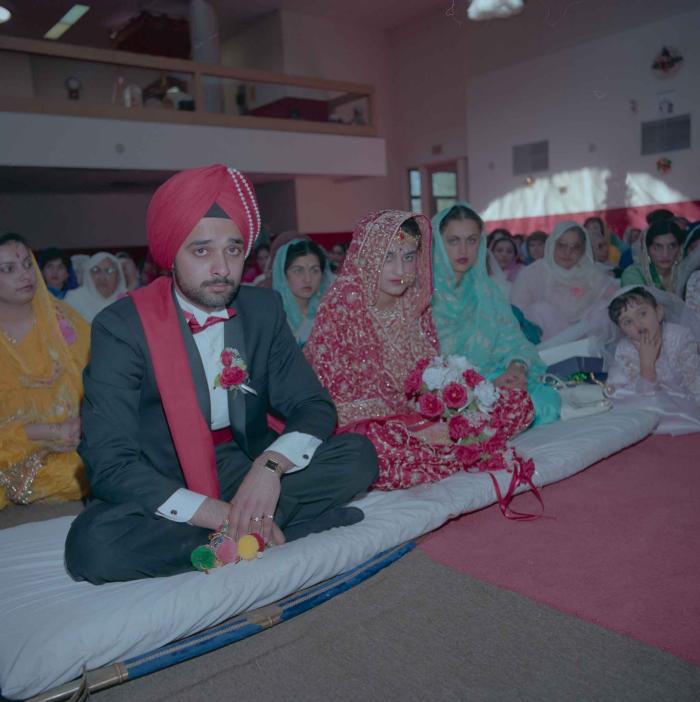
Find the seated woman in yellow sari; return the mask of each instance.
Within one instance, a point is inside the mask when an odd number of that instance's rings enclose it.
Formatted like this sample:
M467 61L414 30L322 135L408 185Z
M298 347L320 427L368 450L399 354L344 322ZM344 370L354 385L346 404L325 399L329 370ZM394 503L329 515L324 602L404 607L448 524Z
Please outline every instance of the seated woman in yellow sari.
M89 327L74 310L50 295L26 241L17 234L0 235L0 509L11 501L23 504L42 499L79 499L87 490L81 459L75 451L80 437L79 407L82 394L82 370L87 361L89 346Z

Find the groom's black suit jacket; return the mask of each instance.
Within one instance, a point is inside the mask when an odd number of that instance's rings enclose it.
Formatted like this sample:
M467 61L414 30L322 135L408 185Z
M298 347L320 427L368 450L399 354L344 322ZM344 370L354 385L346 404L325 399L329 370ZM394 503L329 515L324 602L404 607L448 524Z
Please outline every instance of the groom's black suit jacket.
M78 450L84 461L93 497L108 503L138 503L146 513L153 513L177 489L186 486L166 420L141 320L131 299L126 297L97 314L92 326L91 359L84 373L85 397L82 410L83 438ZM249 461L261 454L277 436L267 425L266 414L270 408L286 419L285 433L299 431L326 440L336 426L336 412L333 403L298 347L288 326L279 295L271 290L241 287L232 305L237 314L224 323L225 346L236 348L246 361L250 377L248 384L258 393L229 392L228 397L231 426L236 444ZM208 427L210 420L210 398L201 358L179 306L175 303L195 385L199 407ZM225 467L221 452L217 449L219 475Z

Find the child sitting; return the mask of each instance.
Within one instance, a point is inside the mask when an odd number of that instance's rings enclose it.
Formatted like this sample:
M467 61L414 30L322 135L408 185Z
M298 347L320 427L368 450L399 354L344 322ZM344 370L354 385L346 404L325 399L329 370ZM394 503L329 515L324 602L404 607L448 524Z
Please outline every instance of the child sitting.
M637 405L658 411L662 416L658 432L677 434L700 430L700 360L696 338L688 327L666 320L667 312L650 290L639 286L622 289L609 305L608 314L622 336L616 346L607 381L614 400L636 395L644 395L644 402ZM682 310L682 301L677 301Z

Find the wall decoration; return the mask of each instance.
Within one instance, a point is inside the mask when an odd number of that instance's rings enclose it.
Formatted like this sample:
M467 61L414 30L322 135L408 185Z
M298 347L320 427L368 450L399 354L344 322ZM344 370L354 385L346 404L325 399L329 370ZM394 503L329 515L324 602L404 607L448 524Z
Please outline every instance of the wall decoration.
M671 77L677 74L680 70L685 59L677 48L664 46L654 60L651 68L657 77L664 78Z
M672 168L672 163L671 159L665 157L657 160L656 165L657 171L663 174L670 172Z

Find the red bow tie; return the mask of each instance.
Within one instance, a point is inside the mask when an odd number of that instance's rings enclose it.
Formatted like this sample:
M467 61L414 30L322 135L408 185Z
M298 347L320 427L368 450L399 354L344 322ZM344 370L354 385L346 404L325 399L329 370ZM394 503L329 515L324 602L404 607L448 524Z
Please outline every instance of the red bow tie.
M217 316L209 316L205 321L203 325L200 325L193 314L187 311L183 311L184 316L193 335L194 334L200 333L210 326L227 321L235 315L235 310L231 308L227 308L228 318L219 317Z

